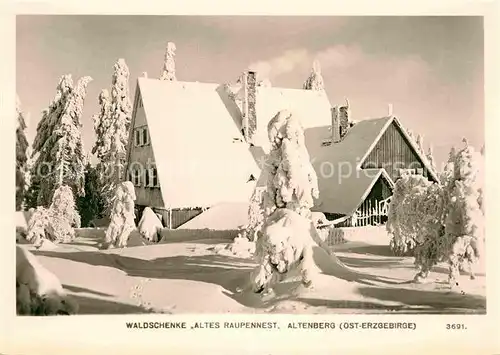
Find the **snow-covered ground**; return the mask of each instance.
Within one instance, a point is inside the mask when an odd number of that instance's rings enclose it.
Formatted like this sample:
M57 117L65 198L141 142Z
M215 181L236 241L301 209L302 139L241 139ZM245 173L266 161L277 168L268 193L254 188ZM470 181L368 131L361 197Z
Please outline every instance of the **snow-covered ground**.
M123 314L156 312L171 313L396 313L485 313L486 301L484 264L479 267L477 280L472 281L465 274L461 278L461 290L450 290L447 284L447 272L445 264L435 268L430 276L432 282L425 284L415 284L410 282L415 274L411 258L392 256L384 233L356 233L345 244L333 246L339 261L333 263L318 249L315 253L316 262L323 271L313 289L305 289L293 280L277 285L272 296L262 297L245 290L238 292L249 282L249 274L255 263L243 253L236 254L226 247L230 240L198 239L146 245L135 231L128 248L102 251L98 249L101 233L93 233L89 229L87 234L80 235L74 242L58 246L51 250L36 250L29 244L22 245L34 253L41 263L58 277L66 290L77 300L80 306L80 314Z

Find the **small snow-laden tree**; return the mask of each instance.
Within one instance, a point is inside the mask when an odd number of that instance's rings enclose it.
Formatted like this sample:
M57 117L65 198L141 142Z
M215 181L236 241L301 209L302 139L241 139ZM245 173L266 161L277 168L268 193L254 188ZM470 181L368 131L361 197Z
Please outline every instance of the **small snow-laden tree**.
M125 181L118 185L116 189L111 212L110 220L110 224L106 231L104 243L104 246L108 248L116 247L121 248L126 247L130 233L135 229L135 221L134 202L136 198L133 184L129 181Z
M447 187L449 199L449 211L445 223L445 232L447 236L452 242L452 249L449 256L449 274L450 282L455 282L457 278L460 266L464 258L468 261L471 268L480 256L481 247L484 242L484 215L480 203L480 195L478 179L481 167L480 162L480 155L476 153L472 147L465 141L465 147L456 154L454 165L454 175ZM471 278L474 277L472 269L471 270Z
M175 55L176 47L174 43L172 42L168 42L167 45L165 53L164 62L162 72L159 80L176 81L176 77L175 72L175 58L174 60Z
M25 132L27 127L23 112L21 110L19 97L16 95L16 112L17 116L16 135L16 210L20 210L23 206L26 194L28 179L27 175L28 161L28 152L29 144Z
M74 196L72 190L69 186L63 185L56 190L53 196L53 200L49 210L51 217L51 221L48 232L50 240L57 242L67 243L73 241L75 237L74 228L79 228L81 225L81 221L80 216L77 210Z
M72 241L75 237L74 228L80 228L80 217L76 208L75 202L72 190L69 186L63 185L56 190L53 195L53 200L49 208L38 207L30 218L26 240L37 246L45 239L58 243L64 243Z
M307 90L311 90L320 91L324 90L324 83L323 78L321 74L321 69L319 61L315 61L313 64L313 67L309 76L303 85L303 89Z
M255 256L259 265L252 274L252 288L254 292L268 291L272 282L276 281L293 269L301 268L302 282L305 286L311 286L315 270L311 253L314 244L327 248L320 238L311 218L310 210L319 194L316 174L311 164L304 140L304 132L297 116L286 110L278 112L268 124L268 136L271 143L271 150L268 156L268 162L265 166L267 179L267 187L263 194L260 206L262 210L261 214L256 213L256 219L262 227L256 229L257 236Z
M397 254L412 254L417 245L422 242L425 235L433 235L441 230L443 221L444 204L445 202L440 186L432 183L424 177L419 175L404 174L396 183L389 208L388 219L386 226L387 231L391 237L390 246L393 251Z
M161 220L159 218L150 207L146 207L143 212L140 220L138 224L138 229L141 236L150 242L158 243L161 239L161 230L163 227Z
M426 155L427 161L428 159L429 163L434 171L438 170L437 169L435 162L434 154L433 153L433 149L432 145L430 145L428 151Z
M425 154L425 152L423 142L423 136L420 134L418 134L416 138L416 143L419 150L421 154Z
M82 77L74 88L71 75L63 75L60 80L57 89L56 96L47 109L43 111L42 118L37 127L37 132L33 146L33 154L37 156L34 166L33 184L38 187L37 198L37 204L46 207L50 204L54 190L63 185L70 186L78 197L84 193L84 169L86 161L81 134L81 117L88 84L92 79L88 77Z
M35 245L40 245L41 241L47 237L47 230L50 223L50 211L44 207L37 207L36 209L30 218L28 224L28 229L26 237L27 241Z
M478 201L479 190L476 183L479 172L481 168L474 160L477 156L472 148L467 145L460 152L451 151L449 161L442 175L440 184L425 182L421 176L404 176L397 181L393 198L391 203L387 228L392 237L391 246L404 247L408 240L414 244L415 265L420 269L414 280L421 281L427 278L432 267L441 262L447 262L449 266L449 279L452 286L456 282L460 267L464 267L465 263L469 264L471 278L474 277L473 266L480 255L481 245L484 238L484 217Z

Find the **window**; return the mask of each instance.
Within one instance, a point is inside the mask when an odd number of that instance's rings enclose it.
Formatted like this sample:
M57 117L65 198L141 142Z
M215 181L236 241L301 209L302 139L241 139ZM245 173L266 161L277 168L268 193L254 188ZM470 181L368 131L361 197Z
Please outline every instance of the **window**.
M135 146L139 147L140 146L148 145L149 143L149 136L147 126L145 126L141 127L135 128Z
M143 145L148 145L149 143L148 131L147 128L143 128L142 130L143 138Z
M133 182L135 186L140 186L141 180L141 173L140 169L135 169L134 172L134 180Z
M142 108L143 107L143 103L141 98L139 98L138 105L139 108Z
M159 186L158 181L158 177L157 170L158 169L154 168L152 170L152 185L153 187L157 187Z
M135 134L135 145L137 146L141 146L141 137L140 130L136 129Z
M150 177L149 170L147 169L145 169L145 173L144 184L145 187L149 187L151 186L150 183Z

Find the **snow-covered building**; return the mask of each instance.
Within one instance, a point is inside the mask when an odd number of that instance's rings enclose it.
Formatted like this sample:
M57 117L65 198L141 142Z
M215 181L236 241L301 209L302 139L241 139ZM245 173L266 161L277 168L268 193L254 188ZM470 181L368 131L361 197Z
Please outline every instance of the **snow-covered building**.
M305 130L306 145L318 177L318 183L320 195L315 204L313 210L323 212L329 220L345 216L352 216L362 225L384 222L389 201L395 181L405 172L424 175L431 181L438 182L437 174L428 161L419 150L416 144L409 136L397 118L393 116L362 120L351 126L341 138L340 124L336 122L338 115L332 114L332 125L309 128Z
M398 169L410 167L436 181L436 176L396 118L392 117L362 121L352 126L349 122L348 107L333 109L325 91L277 88L257 85L256 72L246 71L238 87L208 83L168 81L142 77L138 79L135 94L128 154L127 170L136 190L136 204L139 208L150 207L163 216L164 226L176 228L212 206L222 203L248 201L256 184L262 184L261 168L268 150L267 124L279 110L288 109L300 117L306 136L306 144L318 176L320 193L315 209L324 213L330 218L353 214L367 201L380 201L388 196L399 171L392 167L401 159ZM338 168L344 169L348 164L352 170L351 174L344 176L337 173Z

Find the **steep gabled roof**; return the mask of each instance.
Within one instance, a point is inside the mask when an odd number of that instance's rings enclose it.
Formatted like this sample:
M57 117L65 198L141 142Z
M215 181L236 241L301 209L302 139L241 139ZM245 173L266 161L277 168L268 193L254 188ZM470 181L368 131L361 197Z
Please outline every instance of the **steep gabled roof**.
M435 180L439 181L436 173L432 168L426 158L420 153L415 144L395 117L384 117L360 121L353 126L340 142L328 145L322 145L322 142L331 141L331 126L316 127L305 129L305 141L313 165L317 174L320 197L315 203L315 209L325 212L349 214L356 210L380 175L384 177L392 187L393 182L384 169L361 169L362 164L391 124L396 123L421 161Z
M181 208L207 207L222 202L248 201L253 189L255 182L248 182L251 174L258 177L259 169L247 144L241 141L241 134L220 97L219 84L161 81L156 79L138 78L138 86L144 107L152 145L154 152L162 196L166 207Z
M396 124L414 151L435 181L439 181L437 174L428 161L420 152L415 143L408 135L397 118L393 116L378 118L361 120L352 127L340 142L332 144L328 146L322 146L321 142L326 141L331 139L331 126L316 127L310 128L305 130L306 145L311 158L316 160L317 165L327 161L328 165L332 165L337 169L343 169L342 171L349 169L361 169L362 165L388 128L392 123ZM323 169L328 168L327 164L323 163Z
M385 169L363 169L354 171L351 175L335 175L318 179L320 192L319 198L316 202L313 210L330 213L334 213L350 215L356 211L366 198L379 178L384 178L392 189L393 184Z
M320 163L327 162L334 165L336 169L340 167L349 165L351 169L359 168L361 160L383 133L391 121L391 117L383 117L383 118L364 120L357 123L352 127L340 142L332 144L328 146L323 146L321 142L331 140L331 125L305 129L305 138L306 144L310 157Z

